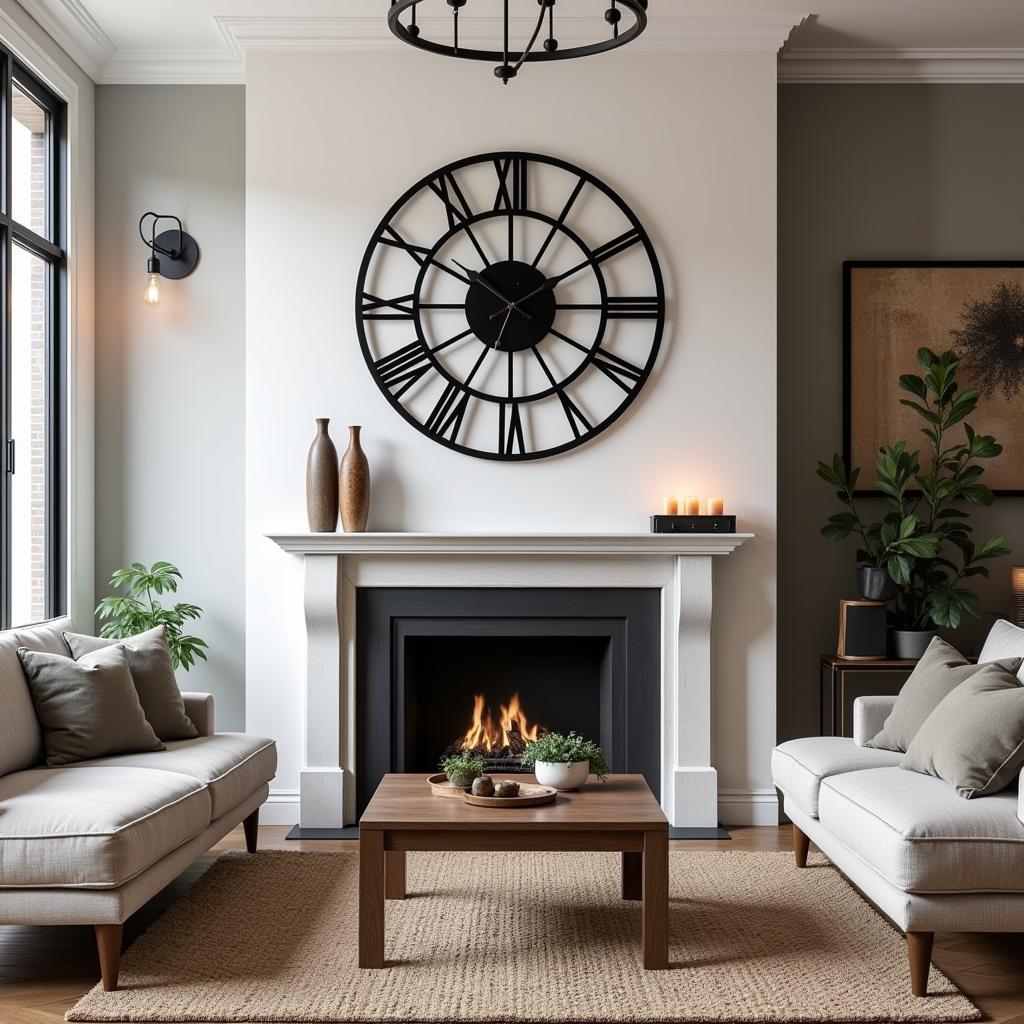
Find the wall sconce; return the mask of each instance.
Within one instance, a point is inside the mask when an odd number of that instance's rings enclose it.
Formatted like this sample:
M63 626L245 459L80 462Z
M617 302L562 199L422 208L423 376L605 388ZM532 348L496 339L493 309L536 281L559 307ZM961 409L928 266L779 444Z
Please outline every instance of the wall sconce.
M173 215L162 215L150 211L143 214L139 222L139 233L143 242L151 250L147 263L147 279L144 291L144 302L150 306L157 306L160 298L160 276L170 279L181 279L192 273L199 260L199 248L194 238L183 230L181 219ZM171 220L176 222L178 228L167 230L157 234L157 225L160 220ZM144 228L147 219L151 219L149 226L150 232L147 239Z
M1011 576L1014 605L1014 616L1016 625L1024 627L1024 566L1014 566L1011 570Z

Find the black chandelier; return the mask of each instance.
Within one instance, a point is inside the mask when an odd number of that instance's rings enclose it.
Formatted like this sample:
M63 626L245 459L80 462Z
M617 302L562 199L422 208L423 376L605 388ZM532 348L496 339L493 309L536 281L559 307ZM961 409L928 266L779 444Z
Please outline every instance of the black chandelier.
M600 53L625 45L638 37L646 29L648 0L604 0L610 4L603 12L604 29L609 35L594 42L561 49L555 34L555 0L535 0L540 9L534 30L524 48L517 50L510 47L510 0L504 0L503 35L501 49L486 50L461 47L459 40L459 13L468 0L443 0L451 10L452 25L450 42L429 39L424 37L417 22L417 9L424 0L392 0L388 16L388 25L393 34L410 45L428 52L466 59L499 62L494 69L495 76L505 84L515 77L524 62L572 59ZM534 49L547 23L542 49ZM623 9L632 16L632 22L623 25ZM401 18L407 11L411 15L404 24Z

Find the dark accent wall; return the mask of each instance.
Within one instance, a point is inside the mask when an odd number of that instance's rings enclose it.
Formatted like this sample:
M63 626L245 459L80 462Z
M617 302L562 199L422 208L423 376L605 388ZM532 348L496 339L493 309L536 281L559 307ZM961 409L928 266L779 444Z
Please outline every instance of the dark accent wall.
M831 490L814 476L815 462L842 448L842 340L841 265L844 259L1024 259L1024 85L791 85L779 89L779 556L778 739L818 733L818 655L835 650L838 598L855 596L854 545L830 545L817 532L826 516L837 509ZM962 628L949 639L966 650L976 650L993 618L1010 611L1009 565L1024 561L1024 498L1004 498L975 516L976 530L1003 533L1016 554L992 564L992 579L979 585L987 618Z

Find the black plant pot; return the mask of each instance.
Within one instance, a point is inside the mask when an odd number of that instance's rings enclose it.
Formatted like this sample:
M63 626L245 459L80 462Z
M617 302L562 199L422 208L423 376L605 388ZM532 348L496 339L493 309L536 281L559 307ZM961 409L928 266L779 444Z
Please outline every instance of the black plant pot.
M890 601L896 597L896 586L885 568L865 567L859 567L857 571L859 591L864 600Z

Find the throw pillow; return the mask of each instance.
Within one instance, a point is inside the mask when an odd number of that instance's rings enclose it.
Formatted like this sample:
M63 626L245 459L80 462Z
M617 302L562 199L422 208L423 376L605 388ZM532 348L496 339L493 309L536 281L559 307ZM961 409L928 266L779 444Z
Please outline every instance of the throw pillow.
M77 661L65 656L19 648L18 652L43 731L48 766L56 767L103 756L165 749L145 717L135 689L124 649L117 646L88 655Z
M964 681L979 671L980 666L971 663L953 647L937 636L932 641L900 692L894 706L881 731L864 745L874 748L905 752L923 723L945 697ZM1014 673L1020 666L1020 658L1013 658L994 663Z
M190 739L199 736L196 728L185 712L184 703L177 684L164 629L162 625L121 641L65 632L63 635L73 658L77 660L84 655L117 645L124 646L130 671L144 714L157 736L164 741Z
M1024 687L1013 671L1008 671L998 663L989 663L950 693L922 725L910 746L902 763L903 768L936 776L953 786L961 797L968 799L997 793L1016 778L1024 764Z

